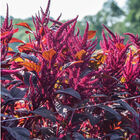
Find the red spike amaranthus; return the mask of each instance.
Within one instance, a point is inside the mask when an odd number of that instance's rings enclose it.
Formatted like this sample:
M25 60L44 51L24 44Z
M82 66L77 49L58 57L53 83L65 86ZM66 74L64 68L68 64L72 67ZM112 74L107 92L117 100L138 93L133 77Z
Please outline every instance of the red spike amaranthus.
M57 20L50 19L49 14L50 0L49 0L45 13L41 7L41 17L39 14L32 18L35 28L34 32L27 23L19 23L15 26L22 26L28 29L27 34L33 34L35 38L34 40L29 37L30 42L26 43L18 39L11 37L17 30L14 29L11 21L9 26L8 15L8 6L7 9L7 15L1 28L1 86L2 90L1 97L1 112L2 140L21 139L61 140L62 139L66 140L81 139L95 139L99 140L104 139L140 139L139 132L139 126L140 120L139 116L140 96L140 55L139 51L140 45L138 35L127 33L131 38L124 44L124 38L112 32L104 25L103 26L108 33L107 38L104 32L102 32L103 40L100 41L101 51L99 52L95 50L97 39L91 40L95 35L96 31L89 31L89 23L85 28L84 36L79 35L79 30L75 34L75 28L77 21L77 17L64 23L59 21L60 15ZM18 48L19 52L9 51L9 44L14 42L23 43ZM48 22L52 22L52 27L48 26ZM137 48L133 51L132 46Z

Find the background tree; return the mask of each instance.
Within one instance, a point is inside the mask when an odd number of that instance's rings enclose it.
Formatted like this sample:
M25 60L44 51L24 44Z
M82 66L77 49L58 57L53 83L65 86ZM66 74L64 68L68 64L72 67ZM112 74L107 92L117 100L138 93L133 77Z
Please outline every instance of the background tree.
M103 29L102 24L104 24L109 27L112 31L122 35L126 32L131 32L135 34L137 33L140 34L140 4L139 0L126 0L126 3L124 7L122 8L119 6L115 0L107 0L103 5L102 9L95 15L89 15L85 16L82 20L78 21L76 27L79 28L80 32L80 33L82 36L86 27L86 22L89 22L89 26L90 30L95 30L97 31L96 36L98 37L98 41L99 40L101 39L101 35L102 29ZM15 24L17 23L24 22L28 23L31 27L33 30L33 23L31 22L32 18L31 17L26 19L16 19L12 17L9 17L13 19L13 23ZM24 34L25 30L21 27L18 27L23 29L21 30L19 30L15 37L17 37L26 42L28 42L28 34L26 35ZM99 49L100 48L99 41L98 42L97 48ZM2 23L4 19L1 15L1 23ZM66 22L66 20L61 20L61 22Z
M117 29L119 28L114 27L113 26L114 24L115 26L118 21L119 23L121 18L121 21L124 17L125 13L117 4L114 0L108 0L108 1L104 3L103 8L95 15L91 15L85 16L83 22L88 21L90 25L91 28L96 30L97 32L97 36L99 41L101 38L102 28L103 30L102 24L104 24L108 26L112 29L112 26L113 28L114 30L115 28L115 31L119 30L119 33L122 31ZM98 48L100 48L99 43L98 41L97 49Z
M128 11L127 9L127 11L128 13L126 17L126 21L125 22L130 26L128 26L130 29L129 28L130 32L137 33L139 33L140 35L140 4L139 0L127 0L126 4L127 6Z

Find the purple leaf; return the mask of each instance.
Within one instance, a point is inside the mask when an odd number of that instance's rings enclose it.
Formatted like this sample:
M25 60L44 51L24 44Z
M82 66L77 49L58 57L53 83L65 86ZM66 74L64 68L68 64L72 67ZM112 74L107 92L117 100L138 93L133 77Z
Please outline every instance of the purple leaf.
M17 140L26 140L24 139L29 140L31 139L28 137L30 137L30 133L28 129L20 127L15 127L9 128L11 127L6 127L2 126L2 128L6 129L11 135L11 136Z
M104 105L100 105L97 107L99 107L109 112L113 115L120 121L121 119L121 115L112 108Z
M47 118L54 122L56 121L55 117L51 111L46 109L47 108L41 107L39 108L38 108L33 111L31 111L31 113L36 114L45 118Z
M73 89L71 88L66 88L68 89L58 90L54 93L61 93L70 95L80 100L81 100L81 97L79 93Z

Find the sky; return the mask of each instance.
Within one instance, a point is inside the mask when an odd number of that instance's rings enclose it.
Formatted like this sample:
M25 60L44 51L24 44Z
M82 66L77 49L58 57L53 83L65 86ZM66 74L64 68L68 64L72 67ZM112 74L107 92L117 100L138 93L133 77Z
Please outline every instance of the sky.
M78 19L81 20L84 16L89 15L95 15L98 11L102 9L103 3L107 1L108 0L51 0L50 11L50 16L54 18L55 19L62 13L61 21L63 19L65 19L66 20L75 18L78 14L79 15ZM45 11L45 9L47 6L48 0L0 0L0 15L5 17L6 13L6 3L8 3L10 16L12 16L15 18L20 18L24 19L35 15L40 9L41 6ZM124 5L125 1L126 0L115 0L121 7Z

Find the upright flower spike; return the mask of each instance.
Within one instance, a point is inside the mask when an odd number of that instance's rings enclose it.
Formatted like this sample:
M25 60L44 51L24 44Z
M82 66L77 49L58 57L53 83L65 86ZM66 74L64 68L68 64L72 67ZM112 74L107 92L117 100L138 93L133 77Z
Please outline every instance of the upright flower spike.
M13 34L12 28L13 30L12 18L10 21L10 26L9 23L9 14L8 16L9 12L8 14L9 10L8 5L7 3L7 8L6 17L2 25L2 27L0 27L0 28L1 37L0 35L2 41L2 37L3 39L6 38L7 38L6 41L8 44L8 40L9 42ZM5 36L5 37L4 38L4 36Z
M44 13L42 9L42 24L43 24L48 14L50 5L51 0L48 0L48 4L45 12Z
M76 32L75 36L78 36L80 32L79 28L77 28L77 34Z
M10 21L10 26L9 23L9 10L8 5L7 3L7 8L6 17L2 25L2 28L0 28L1 30L1 32L9 31L12 30L13 27L12 22L12 18Z
M58 39L59 35L60 36L64 29L66 29L66 27L72 23L77 20L78 16L77 17L69 21L68 21L60 26L56 33L55 38L56 39Z
M86 45L88 37L88 32L89 26L88 21L86 27L83 37L82 42L81 44L83 48L87 46Z
M132 61L134 57L132 54L132 52L130 49L130 53L128 61L127 60L126 64L123 69L123 77L122 77L124 80L124 85L125 85L127 90L128 90L134 95L137 90L138 90L136 84L136 78L140 76L140 70L139 63L133 64Z
M111 95L111 91L117 88L117 84L119 80L117 81L110 77L115 77L116 79L120 79L122 75L123 68L125 64L127 56L127 51L130 44L127 42L125 46L124 42L124 38L116 34L116 35L112 32L105 26L104 27L111 36L111 38L108 34L106 38L104 31L102 32L103 40L104 41L100 41L100 44L103 51L103 55L107 56L104 62L103 67L101 68L103 71L103 75L107 75L111 78L102 77L102 83L103 87L101 91L102 91L109 95L110 93Z
M103 26L111 36L114 42L116 42L116 38L113 32L111 31L103 24Z
M15 29L13 28L12 19L10 21L10 25L9 22L9 14L8 16L9 12L8 14L9 10L8 5L7 3L7 9L6 18L5 18L3 23L1 27L0 28L0 36L1 50L1 61L4 61L6 59L9 47L8 44L12 38L13 34L17 32L18 30L19 29Z
M67 41L67 39L71 36L69 35L73 34L75 27L75 26L77 22L78 21L75 21L71 28L68 30L67 34L64 39L63 42ZM62 44L63 44L63 43L62 42Z
M128 35L130 38L131 43L132 41L132 45L136 46L138 50L139 48L140 50L140 40L138 34L135 36L134 34L130 33L124 33L124 35Z
M100 45L104 51L108 50L109 49L109 45L105 35L104 30L102 32L103 41L100 41Z
M57 21L52 20L54 21L52 25L53 26L56 24L60 25L59 24L61 25L63 23L59 22L59 21L62 15L62 12L57 19L55 20ZM51 20L50 19L50 21L51 21Z

